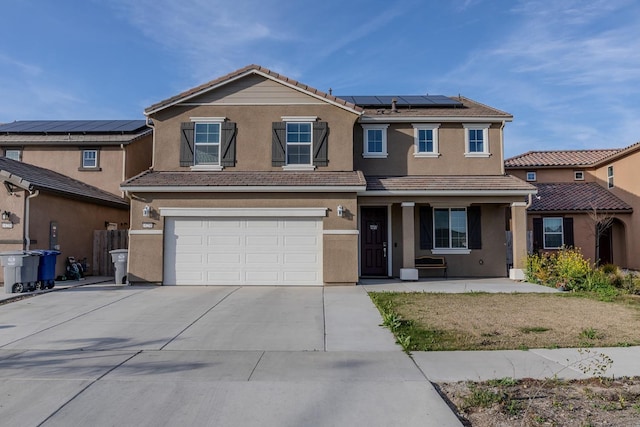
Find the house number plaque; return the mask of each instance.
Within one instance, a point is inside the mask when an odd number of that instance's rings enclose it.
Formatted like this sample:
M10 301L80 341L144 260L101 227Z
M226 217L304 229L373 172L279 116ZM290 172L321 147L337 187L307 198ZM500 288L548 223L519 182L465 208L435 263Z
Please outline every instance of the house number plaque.
M370 224L369 227L371 231L377 231L378 227L378 224Z

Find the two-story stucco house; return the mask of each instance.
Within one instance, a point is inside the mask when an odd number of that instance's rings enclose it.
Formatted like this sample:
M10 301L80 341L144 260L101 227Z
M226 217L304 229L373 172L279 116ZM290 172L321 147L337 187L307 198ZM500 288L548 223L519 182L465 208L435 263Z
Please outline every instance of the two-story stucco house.
M533 230L533 250L538 251L553 251L565 246L578 246L586 257L601 264L612 263L625 268L640 269L640 259L637 255L640 251L640 181L637 177L640 164L640 142L621 149L566 150L550 151L532 151L505 160L505 170L538 187L538 193L528 210L529 229Z
M446 256L449 276L507 276L505 230L510 227L514 237L514 273L523 268L526 255L526 199L536 191L533 185L503 173L503 127L513 116L463 97L425 96L333 96L253 64L148 107L144 112L154 130L153 168L129 180L121 186L131 199L129 281L154 282L170 285L295 285L356 284L360 277L390 277L416 279L415 258L422 255Z
M42 121L18 121L0 125L0 148L4 157L0 157L0 182L5 185L0 195L0 208L4 214L0 224L0 251L13 251L27 249L57 249L61 251L56 268L57 275L64 274L66 257L94 259L94 230L129 229L128 201L118 186L124 181L151 167L152 143L152 131L143 120L47 120Z

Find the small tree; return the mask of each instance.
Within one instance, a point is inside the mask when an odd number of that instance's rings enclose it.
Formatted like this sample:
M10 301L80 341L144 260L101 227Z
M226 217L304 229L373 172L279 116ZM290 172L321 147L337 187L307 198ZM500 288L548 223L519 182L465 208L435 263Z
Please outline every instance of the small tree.
M614 214L607 212L599 211L593 202L590 202L591 208L588 214L594 226L593 228L595 239L595 251L596 265L600 265L600 239L604 234L612 225L615 218Z

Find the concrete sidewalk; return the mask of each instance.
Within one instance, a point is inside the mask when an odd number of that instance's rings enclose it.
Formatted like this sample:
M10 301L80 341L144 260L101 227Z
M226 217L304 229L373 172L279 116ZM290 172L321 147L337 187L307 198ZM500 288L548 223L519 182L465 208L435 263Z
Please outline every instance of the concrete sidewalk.
M430 352L413 352L411 356L431 382L483 381L508 377L516 379L528 378L541 379L553 378L570 379L579 379L599 376L593 371L607 359L603 355L612 359L612 365L604 372L604 377L640 376L640 347L626 347L577 349L535 349L524 351L517 350L501 351L452 351Z

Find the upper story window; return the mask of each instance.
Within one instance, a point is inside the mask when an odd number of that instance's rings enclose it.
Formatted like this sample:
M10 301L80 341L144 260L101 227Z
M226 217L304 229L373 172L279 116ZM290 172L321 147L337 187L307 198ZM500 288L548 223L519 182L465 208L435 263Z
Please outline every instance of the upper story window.
M328 166L328 138L329 130L327 122L319 122L316 116L283 116L281 122L274 122L272 128L272 167L280 166L285 170L314 170L317 166Z
M613 188L614 186L614 170L613 166L609 166L607 169L607 176L608 188Z
M99 163L100 151L97 149L83 149L81 152L81 164L79 170L90 171L100 171Z
M438 132L439 124L414 124L414 157L435 157L439 156L438 139Z
M364 144L363 151L363 157L368 158L385 158L388 156L387 147L387 132L388 124L379 125L362 125L364 133L363 144Z
M196 122L194 129L194 166L203 165L210 165L219 166L220 162L220 146L221 122Z
M586 179L584 177L584 172L582 171L574 171L574 180L578 181Z
M5 157L16 161L21 161L21 150L13 149L6 149L5 152Z
M181 122L180 157L180 166L189 167L194 170L203 169L201 170L219 171L226 167L234 167L236 162L236 138L237 128L235 122L226 121L226 117L191 117L189 122Z
M287 165L311 165L312 133L312 123L308 122L294 123L287 122L286 125L286 145Z
M547 218L543 218L543 231L544 249L558 249L562 247L564 243L563 238L564 234L563 229L563 218L559 217L551 217Z
M465 131L465 157L487 157L490 155L489 148L489 130L490 124L463 124Z
M535 171L528 171L526 174L526 181L536 181L537 179L537 175Z

